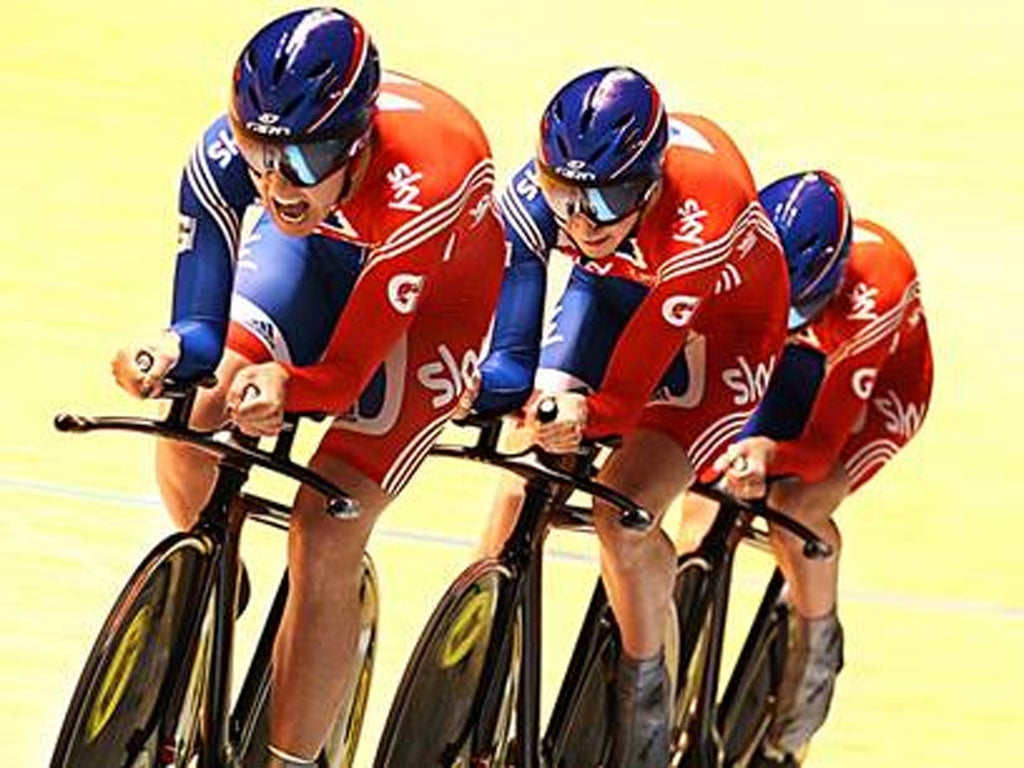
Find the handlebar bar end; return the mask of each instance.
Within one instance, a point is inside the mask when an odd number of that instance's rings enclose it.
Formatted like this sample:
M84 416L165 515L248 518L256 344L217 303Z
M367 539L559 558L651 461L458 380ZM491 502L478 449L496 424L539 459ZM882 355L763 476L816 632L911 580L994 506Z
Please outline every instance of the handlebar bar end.
M645 531L653 525L653 518L649 512L642 508L635 508L637 509L628 510L621 515L620 521L623 526L632 530Z
M339 519L353 519L359 516L360 512L360 508L359 504L356 500L345 497L336 497L328 500L326 511L332 518Z
M55 417L53 422L54 426L58 431L65 432L85 432L89 424L89 419L77 415L66 413L60 413Z
M804 543L803 550L804 556L809 559L825 559L831 557L833 553L832 547L825 543L811 540Z

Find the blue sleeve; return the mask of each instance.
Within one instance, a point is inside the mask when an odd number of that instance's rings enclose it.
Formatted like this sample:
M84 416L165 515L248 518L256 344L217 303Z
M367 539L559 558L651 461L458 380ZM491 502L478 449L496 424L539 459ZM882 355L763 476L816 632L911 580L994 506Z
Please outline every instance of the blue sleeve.
M212 371L220 360L227 332L235 262L244 210L256 197L255 188L234 142L225 116L221 116L207 129L189 157L182 174L179 196L178 254L175 273L171 328L182 338L181 358L170 374L179 379L190 379Z
M557 238L557 224L537 185L535 168L532 161L521 168L499 198L499 208L504 222L508 244L508 259L488 354L481 365L481 391L474 408L481 413L505 413L522 406L531 394L539 355L546 284L548 255Z
M742 437L755 435L768 437L777 441L795 440L802 434L825 375L826 361L825 355L819 351L800 344L788 343L784 346L780 361L771 376L767 390L757 409L747 421L742 431Z

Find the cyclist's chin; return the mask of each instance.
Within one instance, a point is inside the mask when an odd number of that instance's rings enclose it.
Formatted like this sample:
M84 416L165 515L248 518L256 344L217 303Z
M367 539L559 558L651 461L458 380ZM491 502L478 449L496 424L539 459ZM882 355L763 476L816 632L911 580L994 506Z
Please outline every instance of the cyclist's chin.
M576 243L583 254L589 259L598 260L606 258L613 255L622 241L621 239L614 236L607 236L583 240Z

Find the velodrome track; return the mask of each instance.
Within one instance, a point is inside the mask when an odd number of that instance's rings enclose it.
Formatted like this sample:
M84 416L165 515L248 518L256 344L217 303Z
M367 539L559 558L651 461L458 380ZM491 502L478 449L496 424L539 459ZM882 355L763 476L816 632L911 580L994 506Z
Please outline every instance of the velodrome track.
M727 128L745 152L760 183L803 167L826 166L842 178L856 210L894 230L917 260L936 356L936 386L930 414L919 438L843 509L842 613L847 632L847 658L830 721L814 744L811 765L840 767L1001 765L1017 761L1024 683L1024 577L1018 436L1024 429L1018 383L1024 368L1019 318L1024 164L1024 57L1017 37L1024 18L1020 4L990 0L819 2L522 2L393 2L349 2L374 35L386 65L441 84L474 109L490 136L502 176L527 157L540 111L554 89L581 69L612 61L637 65L656 80L673 108L705 113ZM222 108L234 55L258 25L293 5L276 2L36 2L8 10L0 29L0 92L5 143L0 242L0 760L9 765L44 765L81 663L115 594L140 556L169 526L154 496L151 447L138 437L56 435L49 422L58 409L100 413L148 411L123 397L108 377L107 361L117 344L166 323L174 248L177 186L181 165L202 127ZM445 584L467 562L491 494L493 473L437 461L427 466L385 518L371 545L383 585L380 657L359 764L367 766L394 687L414 638ZM596 568L591 539L554 537L548 596L559 608L544 625L548 706ZM248 561L263 595L275 578L284 552L280 535L253 529L247 535ZM756 599L764 560L753 554L739 571L736 596L744 608ZM254 609L243 621L243 640L250 639L259 615Z

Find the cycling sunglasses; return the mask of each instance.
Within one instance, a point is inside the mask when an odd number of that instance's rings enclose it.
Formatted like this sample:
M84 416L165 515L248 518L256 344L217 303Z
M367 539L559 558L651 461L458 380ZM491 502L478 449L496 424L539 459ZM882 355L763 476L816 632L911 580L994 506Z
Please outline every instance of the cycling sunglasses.
M540 167L539 181L542 194L557 218L565 221L580 213L594 224L602 226L614 224L635 212L649 200L656 184L656 178L634 178L603 185L582 185L570 183L545 168Z
M245 161L256 175L261 176L272 171L278 173L294 186L311 187L320 183L343 167L366 146L368 131L354 137L334 137L316 140L291 142L277 140L269 141L262 137L256 137L239 124L232 115L230 121L235 141Z

